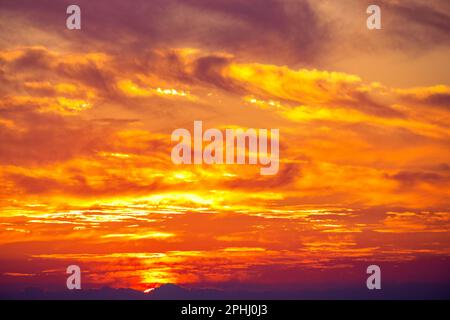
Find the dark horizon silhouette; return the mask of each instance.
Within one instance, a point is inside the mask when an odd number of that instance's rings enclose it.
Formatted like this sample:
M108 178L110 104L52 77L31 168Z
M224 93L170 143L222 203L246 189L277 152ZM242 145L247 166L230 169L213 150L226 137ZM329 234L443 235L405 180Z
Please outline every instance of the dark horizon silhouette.
M450 299L450 284L405 284L388 286L380 290L371 290L361 287L353 287L324 290L305 289L301 290L257 291L205 289L191 289L169 283L161 286L148 293L141 292L133 289L104 287L98 289L51 291L31 287L19 292L4 292L0 290L0 300L7 300L315 300L319 299L336 300L351 299L349 300L396 299L409 300Z

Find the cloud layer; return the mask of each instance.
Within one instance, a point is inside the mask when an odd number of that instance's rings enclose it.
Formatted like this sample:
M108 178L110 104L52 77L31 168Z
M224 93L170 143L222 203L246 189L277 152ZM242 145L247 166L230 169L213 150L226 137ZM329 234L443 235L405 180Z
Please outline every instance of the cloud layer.
M412 279L433 283L448 280L449 214L449 82L435 80L430 86L419 66L408 66L416 75L412 86L403 86L406 75L389 73L388 82L369 80L359 74L371 69L371 63L353 63L358 72L345 71L340 57L351 49L358 60L375 46L382 62L398 49L404 56L421 56L448 51L448 4L434 0L425 5L413 2L407 7L398 1L383 2L389 34L372 36L355 25L337 30L341 15L333 2L291 1L190 1L136 1L130 6L118 1L79 2L83 13L82 31L65 30L65 1L2 1L0 45L0 208L0 281L13 290L30 285L58 287L66 265L76 263L86 270L88 288L106 284L143 290L168 282L188 285L227 288L250 285L260 288L337 285L365 281L353 275L376 261L389 269L387 279L405 281ZM203 121L205 128L279 128L281 161L278 176L260 176L258 167L247 165L178 166L171 164L171 131L180 128L192 129L194 119ZM397 22L413 18L414 38ZM447 66L449 61L427 61L427 66ZM364 6L347 4L351 14ZM408 273L397 272L393 265L412 270ZM434 265L436 272L426 277L426 270ZM365 22L365 15L350 21ZM359 44L361 39L367 46L354 50Z

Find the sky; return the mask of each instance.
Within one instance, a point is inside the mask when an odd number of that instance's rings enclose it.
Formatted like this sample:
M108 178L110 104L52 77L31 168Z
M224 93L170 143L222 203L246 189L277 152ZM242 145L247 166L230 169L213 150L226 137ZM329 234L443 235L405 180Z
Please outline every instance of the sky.
M66 267L75 264L81 267L83 288L113 287L147 291L167 283L193 288L283 290L365 287L367 265L380 265L383 286L414 283L437 284L450 283L450 152L450 4L447 0L409 1L216 0L76 1L81 9L81 30L66 29L66 9L73 1L39 0L0 0L0 291L13 292L32 286L54 291L65 289ZM279 128L280 166L277 175L263 176L256 165L173 165L171 133L180 127L192 131L195 119L203 121L203 128ZM366 9L373 1L382 9L382 30L368 30Z

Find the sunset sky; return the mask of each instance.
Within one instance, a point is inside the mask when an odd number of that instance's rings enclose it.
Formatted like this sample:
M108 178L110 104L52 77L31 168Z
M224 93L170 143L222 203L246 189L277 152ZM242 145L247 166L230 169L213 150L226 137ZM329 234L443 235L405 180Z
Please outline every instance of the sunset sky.
M0 0L0 291L15 292L31 286L53 291L65 289L66 267L73 264L81 266L83 288L115 287L144 291L168 283L194 288L276 290L341 288L347 286L365 287L367 265L380 265L384 284L420 283L435 284L450 283L450 2L446 0L412 1L210 0L92 1ZM192 131L194 120L203 120L203 128L276 128L280 130L280 169L275 176L262 176L258 165L173 165L171 133L180 127ZM366 29L366 7L374 2L382 8L382 30ZM81 7L81 30L66 29L66 7L72 3Z

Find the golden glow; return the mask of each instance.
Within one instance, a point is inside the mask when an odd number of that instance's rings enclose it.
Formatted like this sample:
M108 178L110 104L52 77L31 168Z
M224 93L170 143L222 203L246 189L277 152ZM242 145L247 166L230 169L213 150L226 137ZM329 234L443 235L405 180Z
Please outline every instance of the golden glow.
M1 140L0 243L2 261L21 261L21 268L5 263L0 276L12 283L14 279L45 281L64 272L62 265L81 263L86 270L87 287L129 287L148 292L165 283L219 287L223 284L288 285L306 282L303 271L310 282L336 278L330 270L345 270L376 261L399 263L415 261L424 257L436 259L448 257L450 223L449 202L449 109L444 106L450 88L444 84L398 88L381 82L368 82L356 74L312 69L295 69L225 52L211 53L202 48L149 49L138 53L131 50L117 55L114 50L80 52L42 47L19 46L0 51L0 75L6 74L2 91L0 127ZM280 128L280 171L273 177L261 176L257 167L250 165L174 165L170 159L172 130L189 127L194 120L202 120L208 128Z

